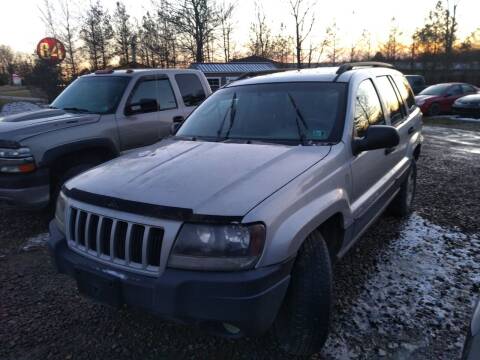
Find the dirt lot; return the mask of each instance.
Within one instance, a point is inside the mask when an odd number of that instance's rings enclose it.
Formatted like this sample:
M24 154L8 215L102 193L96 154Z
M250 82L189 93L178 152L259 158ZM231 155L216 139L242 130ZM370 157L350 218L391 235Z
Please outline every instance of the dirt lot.
M402 222L384 215L335 269L337 303L331 335L324 350L313 359L371 359L380 358L403 359L454 359L459 357L466 329L475 300L479 297L480 273L480 233L478 217L480 213L480 131L428 126L425 130L425 145L418 167L418 184L415 213ZM0 211L0 359L214 359L242 359L285 358L265 338L230 341L206 335L197 330L162 321L146 315L125 310L117 311L94 303L77 295L74 281L53 271L45 246L48 216L44 214L34 214Z

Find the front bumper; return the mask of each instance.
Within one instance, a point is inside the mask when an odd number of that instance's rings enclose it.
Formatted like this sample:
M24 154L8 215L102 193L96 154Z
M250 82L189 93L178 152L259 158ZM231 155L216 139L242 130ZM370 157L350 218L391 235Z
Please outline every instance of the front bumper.
M49 171L45 168L39 169L32 173L24 174L0 174L0 208L38 209L45 207L49 204L50 198Z
M177 270L168 268L158 277L151 277L120 270L80 255L68 248L64 235L58 229L53 221L50 228L49 248L57 269L61 273L67 274L75 279L80 292L100 302L115 306L125 305L142 309L163 318L202 327L208 331L222 335L235 337L247 335L260 335L266 332L273 322L279 310L288 287L293 260L281 264L248 271L230 272L209 272ZM228 332L223 324L229 324L241 330Z

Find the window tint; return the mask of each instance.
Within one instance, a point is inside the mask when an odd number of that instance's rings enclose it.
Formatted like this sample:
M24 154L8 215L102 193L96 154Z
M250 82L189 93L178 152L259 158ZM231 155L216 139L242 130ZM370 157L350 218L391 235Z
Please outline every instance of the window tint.
M474 93L476 92L474 88L472 86L468 85L461 85L463 92L464 93Z
M174 76L179 87L185 106L196 106L206 99L206 95L199 79L195 74L179 74Z
M416 106L414 95L412 90L408 82L404 76L398 75L393 77L395 78L394 79L397 87L399 91L401 97L405 103L406 103L409 110L412 111Z
M377 78L377 82L379 92L385 103L389 112L392 125L394 125L402 121L404 117L403 108L403 102L400 102L394 89L390 81L387 76L381 76Z
M141 102L143 100L156 100L158 105L158 110L164 110L173 109L177 107L175 96L169 81L168 78L162 78L158 79L154 79L140 80L135 89L130 99L129 103L132 104Z
M449 88L447 94L449 96L454 96L463 94L462 89L460 86L461 85L456 85Z
M354 122L356 136L362 137L369 126L377 124L385 124L385 121L379 98L371 80L365 80L360 85L357 91L356 100Z

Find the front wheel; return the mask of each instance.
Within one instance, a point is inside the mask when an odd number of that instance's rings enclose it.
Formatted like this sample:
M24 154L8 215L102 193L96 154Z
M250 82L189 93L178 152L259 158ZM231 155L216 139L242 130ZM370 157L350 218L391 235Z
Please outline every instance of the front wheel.
M393 200L389 206L389 212L393 215L399 217L404 217L410 214L411 210L412 212L413 203L416 191L416 181L417 175L416 162L413 160L407 177L402 184L399 192Z
M307 237L298 254L292 271L290 285L279 313L273 327L273 334L279 346L288 354L306 356L320 351L328 336L332 303L332 286L333 282L331 264L328 248L320 232L316 231Z
M440 105L437 103L433 103L430 107L428 113L431 116L435 116L439 115L441 111L440 110Z

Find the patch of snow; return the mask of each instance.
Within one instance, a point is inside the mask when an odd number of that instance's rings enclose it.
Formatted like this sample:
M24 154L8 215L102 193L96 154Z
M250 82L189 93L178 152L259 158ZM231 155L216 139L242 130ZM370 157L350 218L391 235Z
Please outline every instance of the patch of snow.
M24 251L31 251L36 250L40 248L44 248L46 245L49 237L49 233L43 233L36 236L29 238L26 242L22 247L21 249Z
M19 102L14 102L5 104L2 108L0 114L0 116L6 116L25 112L38 110L42 108L41 106L30 102L21 101Z

